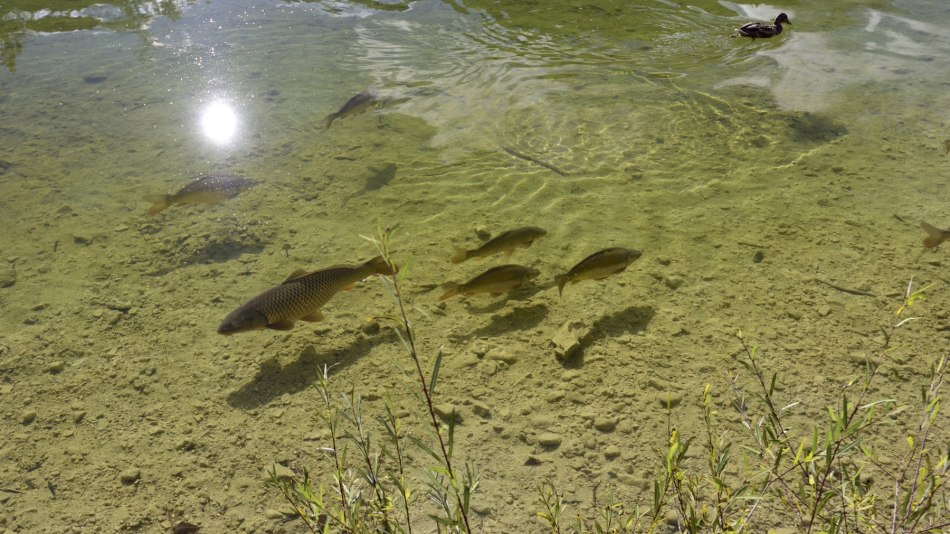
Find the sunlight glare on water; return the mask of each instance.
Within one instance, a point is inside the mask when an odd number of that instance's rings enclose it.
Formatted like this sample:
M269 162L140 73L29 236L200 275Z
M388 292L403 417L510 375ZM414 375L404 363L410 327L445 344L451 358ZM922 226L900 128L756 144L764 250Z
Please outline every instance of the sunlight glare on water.
M200 123L202 131L207 139L213 143L219 145L228 145L234 140L238 131L239 123L238 117L234 109L226 100L216 99L209 104L202 112L200 118Z

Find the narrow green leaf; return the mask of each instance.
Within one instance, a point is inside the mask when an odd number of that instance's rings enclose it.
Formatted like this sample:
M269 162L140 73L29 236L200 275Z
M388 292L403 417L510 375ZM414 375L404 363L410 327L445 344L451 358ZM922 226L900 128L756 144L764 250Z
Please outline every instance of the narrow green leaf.
M443 353L441 347L437 354L437 356L433 368L430 379L429 388L429 392L430 396L434 396L438 377L442 359Z

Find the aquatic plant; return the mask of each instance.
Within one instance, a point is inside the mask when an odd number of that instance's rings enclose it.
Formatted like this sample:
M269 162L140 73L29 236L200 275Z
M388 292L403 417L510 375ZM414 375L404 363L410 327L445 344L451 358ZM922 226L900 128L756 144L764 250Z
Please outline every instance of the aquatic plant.
M385 415L379 418L385 432L383 444L377 445L364 422L360 395L352 390L340 395L332 391L328 367L324 366L317 385L323 401L319 417L328 434L329 443L321 449L332 463L334 470L329 476L315 480L309 469L304 469L302 476L281 476L275 466L270 472L269 484L278 489L293 511L293 515L302 519L311 532L342 531L356 533L412 533L416 503L407 471L406 452L408 446L414 446L425 452L431 461L424 470L429 499L436 509L427 516L434 521L438 532L472 532L469 520L471 499L479 484L479 470L467 463L461 471L453 462L456 417L445 417L444 425L436 410L434 400L442 358L441 350L427 373L417 350L414 330L405 306L402 288L410 269L407 261L393 277L379 276L384 287L394 300L397 314L380 318L391 322L413 365L410 373L418 387L419 406L412 412L422 414L426 427L432 430L431 441L409 436L405 431L392 398L386 402ZM395 266L391 245L392 229L379 229L377 238L369 238L389 265ZM351 459L351 445L357 458Z
M652 502L629 512L611 499L601 507L597 518L578 518L571 524L562 520L565 505L552 482L543 482L538 489L538 516L554 533L623 532L660 532L672 527L679 532L760 532L766 526L761 511L769 508L772 522L776 516L806 533L855 533L859 532L916 533L945 531L950 525L947 513L950 443L935 447L930 438L940 409L942 388L950 361L950 352L945 351L931 363L929 384L921 389L914 433L902 440L891 434L888 424L910 409L892 399L866 400L891 360L896 332L915 317L904 317L913 304L924 299L930 286L914 290L912 280L890 324L882 329L883 341L875 356L865 360L865 376L849 381L835 405L826 407L827 419L801 434L791 431L785 419L799 402L782 405L777 397L778 373L766 374L757 347L749 345L740 331L737 337L742 349L737 361L754 380L757 388L749 392L739 385L739 374L731 379L732 406L739 414L743 431L750 439L742 465L735 466L734 443L718 432L709 384L703 389L701 401L705 426L705 469L694 469L686 455L696 438L685 438L670 424L667 448L658 454L661 464L653 483ZM907 448L898 462L882 462L871 442L874 438L906 443ZM868 487L871 480L889 480L886 491ZM750 397L759 403L754 409Z

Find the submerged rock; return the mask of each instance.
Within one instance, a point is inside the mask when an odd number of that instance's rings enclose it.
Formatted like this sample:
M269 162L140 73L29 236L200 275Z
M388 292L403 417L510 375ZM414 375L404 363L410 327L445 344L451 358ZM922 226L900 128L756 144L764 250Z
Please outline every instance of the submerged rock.
M593 424L596 429L602 432L608 432L613 431L616 426L616 419L601 416L597 416L594 420Z
M582 344L588 340L592 329L583 321L575 320L564 323L558 331L551 339L557 359L561 361L570 359L582 346Z
M432 407L438 417L447 423L451 421L459 422L461 418L459 413L455 405L450 403L442 403Z
M133 484L140 479L141 475L141 470L137 468L129 468L122 471L119 476L121 482L126 485L130 485Z
M0 266L0 288L5 288L13 286L16 282L17 278L15 269L11 266Z
M545 432L537 436L537 441L540 446L547 448L555 448L561 445L562 439L561 435L551 432Z

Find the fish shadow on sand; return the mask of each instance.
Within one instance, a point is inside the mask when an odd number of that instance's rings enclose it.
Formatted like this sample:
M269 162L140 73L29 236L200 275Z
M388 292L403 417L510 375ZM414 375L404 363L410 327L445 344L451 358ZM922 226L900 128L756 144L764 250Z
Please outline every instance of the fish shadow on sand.
M805 113L792 116L788 119L788 124L790 131L790 136L794 141L802 143L817 142L829 142L848 133L848 129L844 124L836 122L819 114Z
M387 186L395 179L398 168L395 164L389 163L380 169L370 166L366 168L372 174L366 178L363 188L346 199L348 200L357 196L361 196L365 194L379 190Z
M190 258L185 263L207 263L211 262L218 263L226 262L240 258L243 254L257 254L263 251L266 246L262 243L247 244L241 243L214 241L210 241L195 250Z
M466 337L494 337L502 335L512 331L527 330L535 327L540 324L549 313L548 308L541 304L538 304L527 307L518 307L504 314L494 316L489 324L473 331Z
M632 335L644 330L655 315L654 307L647 306L631 306L625 309L599 318L592 325L592 338L600 339L628 334Z
M321 354L312 343L303 348L295 361L282 366L275 356L261 363L259 371L252 380L227 396L227 402L232 407L247 410L259 408L284 395L296 393L306 389L316 382L326 364L329 368L331 374L365 356L375 347L383 343L394 343L398 341L397 335L391 329L387 329L369 338L360 336L344 348L326 348Z
M591 324L590 335L581 341L580 347L576 353L562 363L565 368L583 368L584 351L596 341L613 337L618 337L625 334L633 335L644 330L655 315L655 309L649 306L631 306L625 309L599 318Z

